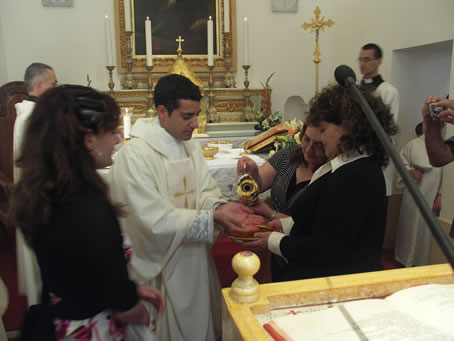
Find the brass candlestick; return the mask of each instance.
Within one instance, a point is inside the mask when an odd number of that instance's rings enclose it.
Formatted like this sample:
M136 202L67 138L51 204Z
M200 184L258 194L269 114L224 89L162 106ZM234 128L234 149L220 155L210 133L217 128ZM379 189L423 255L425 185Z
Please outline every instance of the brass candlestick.
M138 85L132 74L132 67L133 63L132 56L132 46L131 37L133 32L131 31L126 31L127 39L128 43L127 52L127 66L128 72L122 84L123 88L130 89L136 89Z
M113 96L113 92L114 86L115 85L113 81L113 71L115 68L115 66L106 66L106 67L109 72L109 79L108 88L109 86L111 96ZM89 81L88 86L90 85L91 81ZM87 78L88 80L88 76L87 74Z
M235 88L236 84L231 72L230 73L230 69L232 65L232 58L231 37L231 32L225 32L223 33L224 37L224 45L225 43L224 51L224 55L225 59L224 61L226 69L226 71L224 75L224 79L222 82L222 86L228 88Z
M214 85L213 78L213 72L214 66L208 66L209 74L209 83L208 81L209 88L207 96L208 96L208 101L209 105L208 110L208 115L207 119L209 123L219 122L220 120L219 116L217 114L216 107L215 109L214 103L214 99L215 95L213 89Z
M147 98L148 108L147 113L147 117L154 117L156 113L153 107L153 89L152 72L153 66L149 66L147 65L146 67L148 71L148 83L147 81L148 92L146 96Z
M250 95L248 87L250 83L249 84L248 75L248 71L250 67L250 65L244 65L242 66L245 72L245 76L244 85L245 86L244 93L245 102L244 103L244 110L242 116L242 120L247 122L248 121L254 121L255 117L252 111L250 103Z

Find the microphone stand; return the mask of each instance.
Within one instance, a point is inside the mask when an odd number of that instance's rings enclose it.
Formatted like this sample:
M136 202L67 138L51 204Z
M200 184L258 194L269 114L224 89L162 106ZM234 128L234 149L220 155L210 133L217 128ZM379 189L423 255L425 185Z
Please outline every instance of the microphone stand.
M362 108L369 122L373 128L388 154L391 158L398 171L414 200L430 229L433 235L453 268L454 268L454 250L447 237L443 232L439 224L424 198L405 168L389 137L385 132L374 113L356 85L355 80L351 77L347 77L345 80L345 87L351 88L359 100Z

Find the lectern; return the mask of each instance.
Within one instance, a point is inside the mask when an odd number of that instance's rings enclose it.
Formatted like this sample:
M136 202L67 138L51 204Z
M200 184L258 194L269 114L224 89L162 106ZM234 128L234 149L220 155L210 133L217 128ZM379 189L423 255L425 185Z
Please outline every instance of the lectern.
M223 341L245 340L250 341L271 340L255 316L266 314L273 310L296 307L319 305L365 298L385 297L397 291L414 285L427 283L448 284L454 284L454 272L449 264L398 269L375 272L284 282L259 285L259 298L256 302L242 304L235 302L231 295L231 288L223 288L222 293L222 315Z

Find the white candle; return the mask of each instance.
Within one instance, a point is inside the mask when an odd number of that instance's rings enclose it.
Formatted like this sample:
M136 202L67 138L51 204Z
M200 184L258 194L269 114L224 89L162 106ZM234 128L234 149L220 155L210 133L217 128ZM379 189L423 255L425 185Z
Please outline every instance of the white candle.
M105 44L107 61L107 66L113 66L113 59L112 42L112 38L110 26L110 21L109 16L105 15L104 25L105 31Z
M249 65L249 44L248 42L249 38L249 34L247 17L244 18L243 27L243 65Z
M224 0L224 32L230 32L230 25L229 14L230 10L229 9L229 4L230 0Z
M129 0L124 0L124 5L125 23L125 31L129 32L132 31L131 18L131 1Z
M125 108L125 112L123 116L123 128L124 138L130 138L131 124L131 116L129 113L129 108Z
M213 66L213 21L210 15L208 22L207 20L207 33L208 55L208 66Z
M147 17L147 19L145 21L145 27L146 47L146 52L147 66L152 66L152 37L151 22L149 19L149 17Z

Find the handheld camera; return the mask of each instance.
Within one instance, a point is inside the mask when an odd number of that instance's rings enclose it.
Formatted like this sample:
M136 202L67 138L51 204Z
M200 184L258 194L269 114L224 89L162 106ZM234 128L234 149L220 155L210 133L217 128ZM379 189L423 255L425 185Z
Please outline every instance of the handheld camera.
M431 117L437 117L439 113L447 109L448 108L441 106L442 107L437 107L436 108L435 103L430 103L429 106L429 112Z

